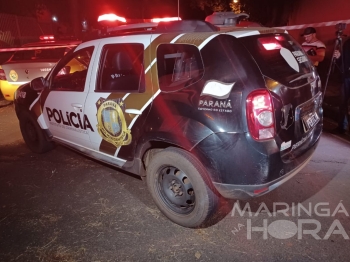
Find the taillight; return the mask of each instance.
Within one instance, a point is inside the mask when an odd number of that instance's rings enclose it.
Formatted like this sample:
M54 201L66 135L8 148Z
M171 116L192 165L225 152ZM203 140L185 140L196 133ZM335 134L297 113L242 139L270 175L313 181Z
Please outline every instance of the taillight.
M0 69L0 80L5 80L6 82L7 78L6 80L6 75L3 69Z
M252 137L257 140L261 140L268 139L274 137L275 133L275 129L274 114L273 107L270 94L267 90L256 90L248 95L246 102L246 111L249 131Z

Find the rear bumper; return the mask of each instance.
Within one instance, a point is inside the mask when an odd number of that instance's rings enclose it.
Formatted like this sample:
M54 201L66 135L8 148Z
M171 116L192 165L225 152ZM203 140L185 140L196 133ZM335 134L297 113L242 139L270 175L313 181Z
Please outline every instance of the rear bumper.
M213 182L213 184L219 193L224 197L228 199L246 200L249 199L261 196L275 189L290 179L302 170L308 163L311 159L314 153L319 141L307 152L304 157L302 161L297 167L286 174L279 178L264 184L256 185L238 185L228 184Z

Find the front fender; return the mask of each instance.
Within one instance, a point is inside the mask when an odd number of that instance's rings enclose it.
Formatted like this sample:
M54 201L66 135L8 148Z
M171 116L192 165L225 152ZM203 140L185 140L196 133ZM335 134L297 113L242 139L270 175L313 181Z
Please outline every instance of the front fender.
M15 106L17 117L19 116L21 110L28 110L29 112L29 107L38 96L39 94L31 88L30 83L26 83L26 84L19 86L20 87L16 90L14 102Z

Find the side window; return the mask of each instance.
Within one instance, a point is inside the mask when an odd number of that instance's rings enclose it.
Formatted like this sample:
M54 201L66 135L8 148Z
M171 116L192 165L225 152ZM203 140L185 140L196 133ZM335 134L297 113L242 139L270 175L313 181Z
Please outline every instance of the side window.
M175 91L189 86L202 78L204 73L203 64L200 53L197 47L193 45L179 44L161 44L157 49L157 64L159 85L161 90L167 92Z
M84 91L85 81L86 81L87 73L90 62L94 48L95 47L88 47L75 52L71 53L69 57L65 57L63 62L66 61L66 62L61 64L55 68L55 72L53 73L51 85L50 89L56 90L69 91Z
M133 43L127 44L108 44L103 47L100 63L99 75L97 82L96 91L109 92L144 92L145 88L144 71L143 61L144 57L144 48L143 44Z

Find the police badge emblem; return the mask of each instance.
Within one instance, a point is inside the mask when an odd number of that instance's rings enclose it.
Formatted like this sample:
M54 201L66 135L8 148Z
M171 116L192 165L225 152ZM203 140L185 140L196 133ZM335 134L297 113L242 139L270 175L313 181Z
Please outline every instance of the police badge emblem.
M123 100L120 98L116 100L108 100L101 98L96 102L97 112L97 128L98 132L103 139L117 147L124 145L129 145L132 139L131 132L127 127L124 115L125 107Z
M16 71L15 70L11 70L9 74L10 79L13 81L17 81L18 79L18 75Z

